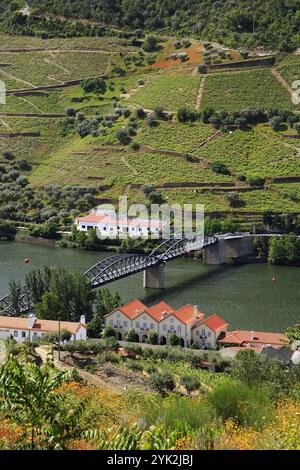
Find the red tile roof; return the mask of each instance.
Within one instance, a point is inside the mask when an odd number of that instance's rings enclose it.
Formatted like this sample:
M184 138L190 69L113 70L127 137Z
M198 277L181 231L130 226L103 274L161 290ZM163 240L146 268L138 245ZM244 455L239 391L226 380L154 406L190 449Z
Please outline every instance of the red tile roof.
M32 328L29 328L28 318L14 317L0 316L0 329L11 329L29 331L27 330L33 331L47 332L57 332L59 328L58 321L50 320L41 320L37 319L34 324ZM78 322L71 322L61 321L60 324L61 329L68 330L71 334L75 334L79 330L80 326L86 326Z
M173 314L175 317L181 321L186 324L195 323L204 318L204 314L202 313L197 309L196 312L196 316L195 313L195 309L194 305L190 304L188 304L174 311Z
M147 308L147 312L157 321L159 321L163 319L164 318L163 315L164 312L173 313L174 311L174 309L165 302L163 301L151 307L149 307Z
M151 307L146 307L143 303L136 299L124 305L119 307L109 314L119 311L126 315L128 318L133 319L139 315L144 312L149 314L152 318L159 322L165 318L164 313L173 314L177 319L186 324L197 322L205 317L198 309L196 317L194 311L194 307L192 304L188 304L176 310L175 310L166 303L165 302L161 302Z
M132 319L134 318L142 312L147 311L147 307L140 301L138 299L134 299L134 300L114 310L115 311L119 310L129 318Z
M88 222L95 223L99 223L108 225L113 226L121 225L128 226L146 227L157 228L162 228L166 223L159 220L152 219L150 220L138 218L120 218L116 217L114 218L104 214L91 213L83 217L77 217L75 222L88 223Z
M203 325L204 324L209 328L214 331L217 331L221 329L221 328L225 328L229 325L223 319L216 314L212 315L203 321Z
M232 332L228 332L223 338L218 340L219 343L226 344L235 344L240 346L245 345L248 343L253 344L269 344L277 346L283 346L283 342L285 341L286 337L282 333L261 332L253 331L237 330Z

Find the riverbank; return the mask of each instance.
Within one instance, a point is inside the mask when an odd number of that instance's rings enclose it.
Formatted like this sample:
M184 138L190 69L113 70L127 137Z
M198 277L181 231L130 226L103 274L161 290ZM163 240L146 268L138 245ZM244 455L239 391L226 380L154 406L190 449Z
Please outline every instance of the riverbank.
M165 289L143 289L143 273L136 274L107 285L110 290L118 290L123 304L136 298L150 306L163 300L174 308L187 304L198 305L199 310L207 316L216 313L228 321L230 330L240 329L262 331L285 332L287 328L299 322L300 291L294 287L300 284L300 269L296 267L280 266L273 266L266 264L253 264L214 266L205 266L200 260L180 258L167 263L165 269ZM22 243L0 242L0 297L7 295L9 280L13 279L23 283L26 275L32 270L51 265L77 271L84 272L100 261L112 255L110 252L93 252L89 251L64 249L53 246ZM29 264L24 263L25 258L29 259ZM276 282L271 281L276 277Z

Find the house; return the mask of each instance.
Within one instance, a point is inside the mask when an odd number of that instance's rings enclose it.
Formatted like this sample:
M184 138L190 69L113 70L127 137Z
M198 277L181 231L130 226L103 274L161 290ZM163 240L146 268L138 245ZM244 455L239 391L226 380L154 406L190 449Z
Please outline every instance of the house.
M159 340L159 344L166 344L170 335L174 332L180 339L182 346L190 346L193 342L197 342L200 346L208 348L214 348L218 337L222 332L226 332L227 325L221 318L216 315L209 317L204 324L204 314L199 311L196 305L188 304L177 309L173 308L165 302L161 302L151 307L148 307L136 299L118 308L105 316L105 324L110 326L116 329L118 339L123 340L129 329L133 328L136 333L136 338L138 342L145 342L150 332L153 331L157 333ZM202 324L203 324L208 337L202 339L196 334Z
M0 340L10 339L11 338L20 343L26 340L33 340L38 339L49 333L59 332L59 322L52 320L39 320L31 313L27 318L17 317L0 316ZM85 317L82 315L79 322L60 321L60 330L66 330L72 335L70 340L86 340L87 335L86 332Z
M285 335L279 333L261 332L253 331L237 330L232 332L228 332L220 337L218 340L218 344L222 347L250 347L258 349L261 349L265 346L270 346L274 348L280 348L283 346L286 339Z
M193 329L193 339L195 343L199 346L204 346L210 349L215 349L217 345L218 338L225 334L227 330L228 324L222 318L215 314L202 321L195 325Z
M126 235L132 238L147 238L150 236L160 238L163 228L166 224L166 220L165 222L151 218L151 220L141 218L121 217L116 217L115 211L100 209L92 210L89 215L83 217L79 217L75 219L76 228L80 231L87 231L91 229L96 229L101 236L107 238L115 238Z

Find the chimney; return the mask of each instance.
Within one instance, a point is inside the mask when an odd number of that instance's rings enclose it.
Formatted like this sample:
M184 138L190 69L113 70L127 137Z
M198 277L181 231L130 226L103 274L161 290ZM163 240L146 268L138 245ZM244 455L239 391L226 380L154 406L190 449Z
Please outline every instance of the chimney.
M85 315L81 315L80 319L80 323L83 324L87 323L86 322Z
M195 305L194 304L193 311L194 318L198 318L198 307L199 306Z
M37 319L35 315L33 314L29 314L28 317L28 328L33 328L34 324Z

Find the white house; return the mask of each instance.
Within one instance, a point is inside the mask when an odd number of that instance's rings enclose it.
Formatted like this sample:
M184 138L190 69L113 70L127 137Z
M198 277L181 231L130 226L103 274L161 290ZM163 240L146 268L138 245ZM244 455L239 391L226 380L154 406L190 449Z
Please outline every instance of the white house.
M193 327L193 340L199 347L204 346L210 349L215 349L218 339L225 335L227 331L228 324L221 318L215 314L200 322Z
M204 320L204 314L199 311L197 306L188 304L178 309L174 309L163 301L151 307L147 307L143 303L136 299L118 308L105 316L105 324L114 328L117 332L117 336L119 340L124 339L128 330L132 328L135 330L137 341L142 342L146 341L150 332L155 331L158 335L159 344L166 344L170 335L174 333L180 338L182 346L189 346L194 342L206 348L215 348L217 339L222 332L227 330L227 323L219 317L215 315ZM201 341L199 333L203 328L207 334L205 339L201 333Z
M39 320L31 313L27 318L15 317L0 316L0 340L10 339L11 338L20 343L28 339L30 341L38 339L47 334L57 332L59 331L59 322L52 320ZM70 340L86 340L87 337L85 321L85 317L83 314L79 322L74 322L60 321L60 330L66 330L72 335Z
M119 237L123 234L132 238L147 238L154 235L158 238L162 231L162 230L166 223L159 220L153 219L150 220L141 218L121 217L120 218L116 217L114 211L97 209L92 211L87 216L75 218L75 223L78 230L86 232L91 229L97 229L100 235L106 238L115 238Z

